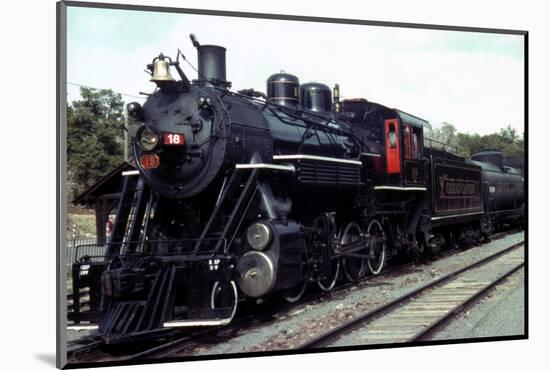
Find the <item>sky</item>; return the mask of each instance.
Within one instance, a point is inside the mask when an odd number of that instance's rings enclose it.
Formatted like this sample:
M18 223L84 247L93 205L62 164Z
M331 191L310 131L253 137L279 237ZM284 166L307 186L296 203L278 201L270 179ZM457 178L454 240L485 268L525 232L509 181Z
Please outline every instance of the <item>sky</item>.
M342 98L363 98L411 113L427 120L436 127L443 122L450 122L461 132L488 134L510 125L520 132L524 132L524 36L451 31L411 29L360 25L353 25L135 11L68 7L67 50L68 101L79 99L79 87L73 84L109 89L122 93L124 101L145 101L139 92L151 92L155 86L143 69L161 52L175 59L178 47L192 65L197 66L196 51L189 39L189 34L194 33L201 44L216 44L227 48L227 79L233 83L232 90L251 88L265 92L267 77L282 70L297 76L301 83L315 81L330 85L339 84ZM196 72L184 62L182 68L190 80L197 78Z

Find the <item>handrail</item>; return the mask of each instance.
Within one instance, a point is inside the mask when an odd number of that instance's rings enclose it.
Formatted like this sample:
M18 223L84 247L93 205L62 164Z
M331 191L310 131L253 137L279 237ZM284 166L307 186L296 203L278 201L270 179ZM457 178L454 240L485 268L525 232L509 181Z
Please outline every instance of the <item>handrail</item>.
M428 147L432 150L432 143L436 143L441 145L443 150L448 151L450 151L456 154L458 153L458 148L457 146L442 142L434 139L424 137L424 147ZM427 140L429 142L429 146L425 144ZM438 146L434 148L438 149ZM452 149L452 151L447 149Z

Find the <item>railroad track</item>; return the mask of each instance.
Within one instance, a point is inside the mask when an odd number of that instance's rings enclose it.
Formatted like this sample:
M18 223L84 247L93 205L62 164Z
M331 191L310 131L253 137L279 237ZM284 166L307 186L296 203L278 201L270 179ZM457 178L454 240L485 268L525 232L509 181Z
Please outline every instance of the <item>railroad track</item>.
M106 365L123 361L127 363L138 363L141 359L162 358L170 357L179 352L183 352L206 342L224 337L234 336L238 331L249 328L260 322L274 320L274 314L285 314L297 307L314 299L321 298L322 293L310 295L305 302L287 303L273 306L260 312L254 312L253 307L249 307L251 312L240 317L230 325L221 327L216 327L200 330L183 330L170 329L165 338L151 345L143 344L136 349L135 345L128 346L128 351L124 352L124 346L113 352L99 341L89 337L87 342L80 345L74 345L68 349L68 362L72 364L85 364L95 362L102 362Z
M172 357L183 354L202 344L222 338L236 335L240 330L250 328L259 322L272 321L275 314L283 315L302 305L311 303L321 299L329 298L334 295L345 294L347 288L355 286L363 282L343 283L329 293L318 292L308 294L300 302L280 304L261 312L252 312L238 319L228 326L212 328L198 331L188 331L184 332L175 330L168 332L166 338L162 341L136 348L132 346L128 352L120 351L114 353L105 348L99 340L90 339L84 345L75 345L67 350L69 363L76 364L82 364L94 362L102 362L106 365L123 361L127 363L140 363L140 360ZM410 262L390 267L378 276L390 276L414 264ZM513 233L508 231L493 235L492 240L498 239ZM450 254L457 253L465 249L449 251Z
M273 320L275 314L286 315L295 308L338 294L345 294L346 289L356 286L359 282L341 284L329 293L323 292L312 292L305 295L301 301L294 303L286 303L277 305L267 310L246 315L235 320L231 325L184 333L175 329L166 335L166 340L158 345L154 345L139 351L131 350L127 353L110 353L99 339L89 338L85 343L67 348L69 363L80 364L95 362L103 362L107 364L121 362L130 363L145 359L162 358L172 357L190 350L195 347L221 337L229 337L243 329L251 328L255 323ZM396 274L403 268L413 265L412 262L386 269L380 276Z
M520 242L465 267L441 277L358 317L336 327L298 346L297 349L308 349L347 345L417 342L428 340L436 331L451 320L458 312L472 305L484 296L493 288L524 266L524 242ZM471 279L474 271L498 271L498 275L488 279ZM348 338L359 338L350 343Z

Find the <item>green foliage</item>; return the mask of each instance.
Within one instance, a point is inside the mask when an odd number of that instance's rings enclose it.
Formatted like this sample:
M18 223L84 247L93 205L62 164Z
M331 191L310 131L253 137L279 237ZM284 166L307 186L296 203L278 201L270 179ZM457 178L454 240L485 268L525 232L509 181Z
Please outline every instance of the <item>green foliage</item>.
M499 132L481 136L478 134L460 133L452 124L445 122L441 126L425 131L425 137L431 139L447 144L451 145L457 148L458 153L467 157L482 150L493 149L502 151L504 158L511 158L524 157L524 139L523 134L518 134L515 128L508 126L500 130Z
M437 127L430 130L425 130L424 134L427 138L435 140L445 144L455 145L454 144L457 133L457 129L451 124L445 122L439 127Z
M82 100L74 101L68 106L67 119L68 128L67 141L68 181L70 185L70 191L73 197L94 183L120 163L123 156L123 132L120 128L124 122L122 97L111 90L97 90L81 87L80 92Z

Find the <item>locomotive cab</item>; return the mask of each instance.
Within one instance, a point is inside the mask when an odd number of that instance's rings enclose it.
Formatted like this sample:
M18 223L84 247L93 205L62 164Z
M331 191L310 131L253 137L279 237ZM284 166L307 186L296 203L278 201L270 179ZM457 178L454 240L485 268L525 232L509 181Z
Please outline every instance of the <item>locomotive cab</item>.
M382 183L378 184L380 189L391 190L403 190L412 189L425 190L426 182L424 174L423 144L424 138L424 127L430 127L428 122L422 119L396 109L390 109L381 118L383 128L384 148L383 153L384 175L382 178Z
M385 177L384 185L399 187L421 187L426 185L424 173L423 146L423 127L430 127L428 122L422 119L396 109L391 109L392 114L384 118L383 126L384 130Z
M413 190L418 187L425 191L426 182L424 173L423 144L424 138L423 131L424 127L431 128L428 122L420 118L396 109L392 109L363 99L345 99L343 103L343 111L336 116L353 124L355 133L363 137L365 142L370 143L378 148L370 151L376 152L379 157L372 159L372 167L376 175L372 177L376 190Z
M353 124L355 133L363 138L366 143L373 147L371 151L377 153L378 158L372 158L370 167L374 169L373 182L376 190L416 190L425 190L426 182L424 171L423 146L424 138L423 131L425 127L430 128L429 122L413 115L396 109L392 109L365 99L345 99L342 103L342 111L336 114L337 118Z

